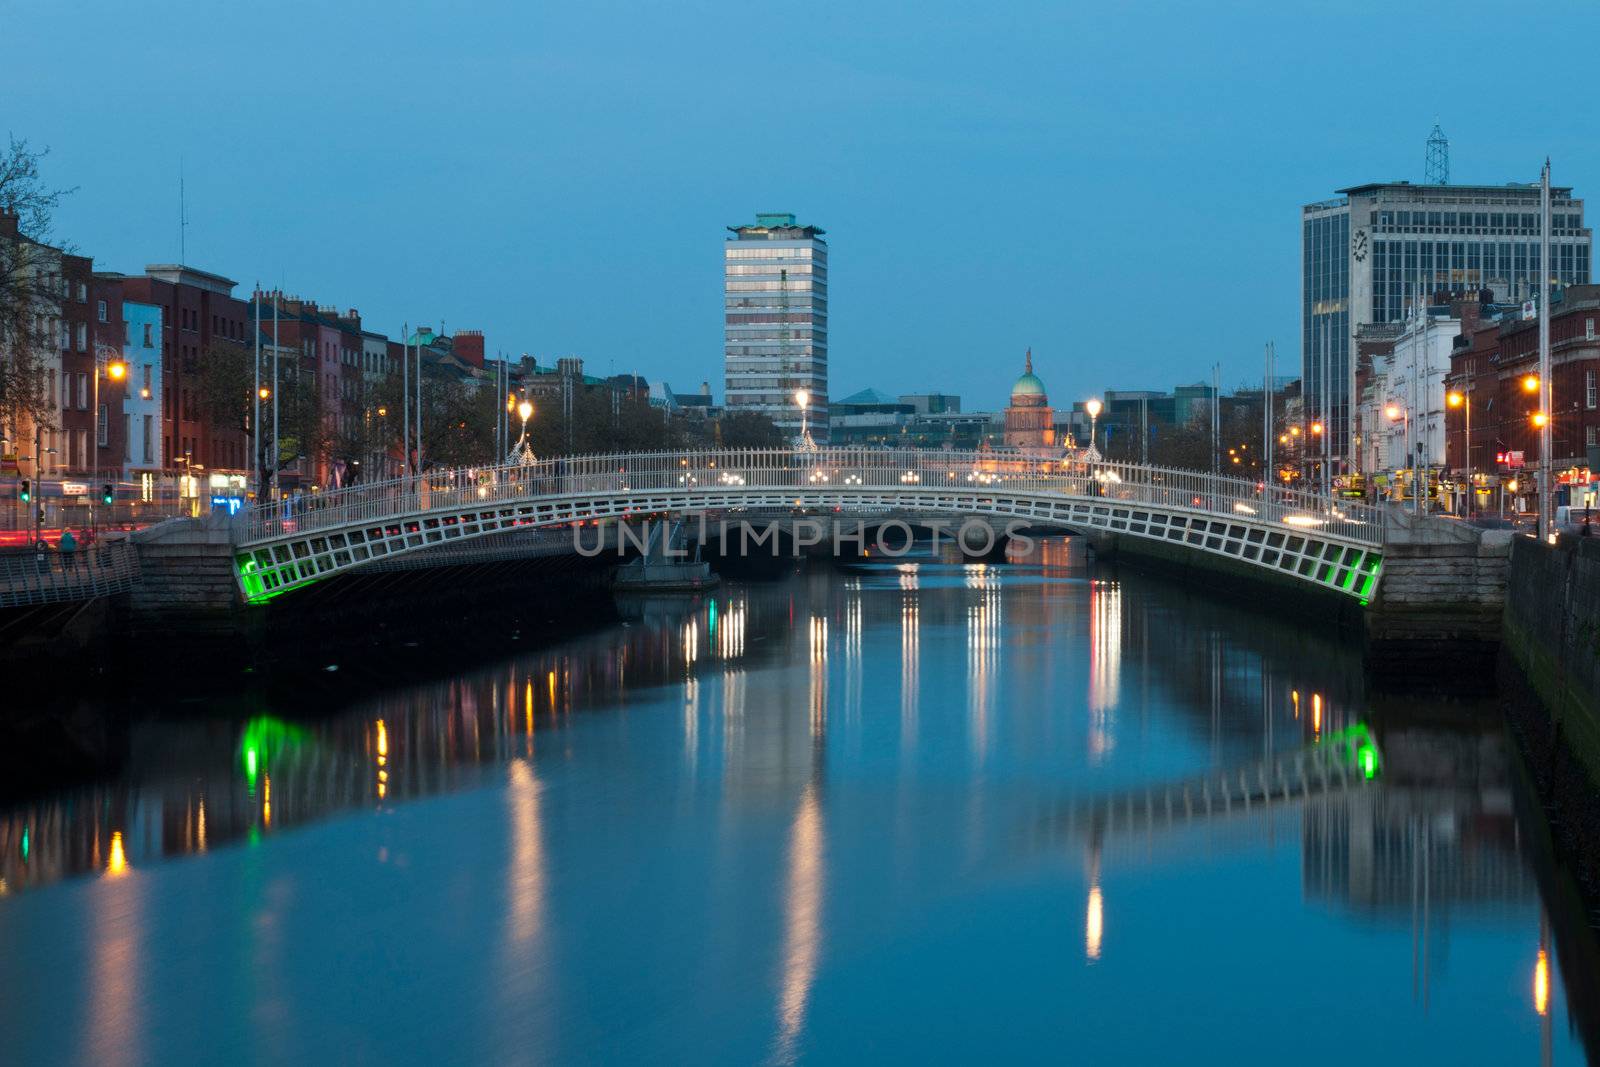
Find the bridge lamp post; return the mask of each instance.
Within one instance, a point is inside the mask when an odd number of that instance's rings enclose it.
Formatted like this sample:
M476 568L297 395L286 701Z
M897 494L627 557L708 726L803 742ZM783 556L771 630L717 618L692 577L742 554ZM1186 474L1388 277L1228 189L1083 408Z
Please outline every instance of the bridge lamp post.
M1085 410L1091 418L1091 430L1089 442L1089 448L1091 452L1095 452L1095 445L1098 416L1104 408L1099 398L1092 398L1085 403Z
M521 420L521 432L513 453L518 456L519 461L526 462L531 455L531 449L526 445L527 433L527 424L533 412L533 404L525 397L516 405L516 412Z
M809 432L808 413L811 396L807 389L801 388L794 393L794 399L801 412L801 431L799 439L799 445L802 450L811 451L815 448Z
M1467 486L1466 506L1465 510L1470 514L1474 500L1474 486L1471 450L1470 419L1470 395L1457 390L1452 390L1447 394L1446 401L1448 408L1462 408L1465 420L1464 439L1464 455Z

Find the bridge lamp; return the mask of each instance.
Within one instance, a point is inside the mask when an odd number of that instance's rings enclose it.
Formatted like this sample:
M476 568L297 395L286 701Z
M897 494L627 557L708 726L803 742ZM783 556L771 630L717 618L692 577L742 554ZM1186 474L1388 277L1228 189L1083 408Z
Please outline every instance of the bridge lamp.
M271 392L268 387L260 387L258 390L258 399L265 400L269 399Z
M122 381L126 377L128 369L127 363L121 360L113 360L107 364L107 373L109 378L114 381Z
M1313 423L1310 428L1310 432L1314 435L1321 435L1323 432L1323 424L1319 421Z
M1447 394L1446 402L1448 406L1452 408L1458 408L1462 406L1465 400L1464 395L1458 391L1452 391Z
M1096 397L1085 402L1085 410L1091 418L1090 448L1093 449L1095 445L1096 429L1098 416L1103 409L1101 401Z
M1524 392L1532 394L1538 392L1540 385L1540 380L1538 374L1529 374L1522 379L1522 387Z
M1549 420L1548 414L1542 412L1534 412L1531 417L1532 424L1537 428L1542 428L1546 426Z
M1401 418L1402 412L1398 405L1391 404L1385 407L1385 416L1392 421Z

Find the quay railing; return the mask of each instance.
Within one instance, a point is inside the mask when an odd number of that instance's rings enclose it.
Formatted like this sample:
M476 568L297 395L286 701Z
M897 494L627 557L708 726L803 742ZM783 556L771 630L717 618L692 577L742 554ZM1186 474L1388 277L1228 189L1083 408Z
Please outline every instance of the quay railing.
M128 591L139 578L137 550L126 538L99 542L70 552L29 550L0 553L0 608L19 607L87 600Z
M246 544L412 515L552 497L640 496L670 492L678 497L715 496L719 506L730 497L767 495L776 490L825 491L832 498L859 497L863 503L924 503L946 494L958 508L1003 495L1054 496L1188 510L1256 525L1277 525L1373 545L1383 543L1383 509L1371 505L1206 473L1121 462L1087 461L1082 455L1051 459L990 452L896 449L825 448L814 451L763 449L579 455L538 460L531 463L452 468L258 505L236 515L241 541Z

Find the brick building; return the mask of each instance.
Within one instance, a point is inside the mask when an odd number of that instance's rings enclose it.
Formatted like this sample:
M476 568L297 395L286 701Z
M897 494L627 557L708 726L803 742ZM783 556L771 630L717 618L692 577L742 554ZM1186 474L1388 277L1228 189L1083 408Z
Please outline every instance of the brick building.
M249 436L245 425L222 425L208 415L203 399L203 364L214 349L252 344L249 303L231 295L237 283L220 275L177 264L147 265L145 275L122 278L121 298L162 308L162 467L180 473L236 475L249 473Z
M1519 451L1530 470L1539 463L1539 432L1531 419L1538 405L1538 321L1532 314L1507 312L1493 321L1483 320L1458 340L1445 383L1447 391L1460 393L1465 401L1446 410L1446 465L1451 471L1477 471L1481 482L1496 473L1513 474L1515 470L1496 463L1496 454ZM1551 392L1552 464L1563 483L1590 480L1588 449L1600 443L1600 285L1572 285L1556 292L1551 307ZM1470 453L1466 426L1470 417Z

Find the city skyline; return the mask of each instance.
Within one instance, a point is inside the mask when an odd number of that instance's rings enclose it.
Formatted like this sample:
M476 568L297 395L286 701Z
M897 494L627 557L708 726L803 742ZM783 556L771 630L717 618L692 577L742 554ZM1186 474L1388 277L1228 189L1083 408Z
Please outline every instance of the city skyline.
M359 307L385 332L419 311L484 328L490 352L581 355L598 370L683 382L718 381L722 338L716 300L722 226L775 205L826 224L844 267L833 279L831 391L840 396L874 384L963 394L975 408L1002 408L1014 352L1031 346L1062 401L1107 388L1145 388L1194 377L1194 366L1221 360L1225 384L1254 379L1264 343L1276 340L1281 364L1298 357L1298 214L1300 205L1361 181L1422 180L1426 137L1436 118L1452 140L1454 182L1534 180L1544 155L1553 157L1553 181L1585 196L1600 163L1579 122L1514 123L1485 135L1476 108L1444 107L1424 70L1382 63L1355 34L1310 56L1286 47L1304 28L1294 13L1234 7L1198 28L1143 19L1158 7L1084 13L1036 7L1005 21L950 9L907 42L892 10L860 12L847 27L827 7L795 17L790 36L815 40L819 82L774 79L767 100L748 100L734 88L744 69L716 62L730 21L714 10L636 15L636 32L618 41L597 12L490 12L440 35L441 16L402 13L382 26L345 11L318 12L318 33L363 41L359 56L328 71L311 51L268 42L245 49L255 14L222 10L173 34L122 9L90 6L107 32L87 36L69 64L50 45L63 28L54 12L18 11L8 17L17 48L7 128L51 150L48 178L79 189L58 212L58 232L106 268L132 272L179 255L198 268ZM1242 310L1220 323L1203 359L1118 321L1129 304L1195 288L1215 273ZM1260 78L1249 86L1195 68L1241 35L1262 44ZM628 218L649 218L657 240L623 266L598 235ZM417 80L400 60L421 40L440 40L435 62L472 62L471 76ZM1582 100L1581 74L1559 66L1550 72L1552 99ZM110 90L140 103L133 121L108 122ZM168 95L166 71L184 62L189 91ZM1252 193L1223 211L1244 166L1252 176ZM749 123L768 108L789 116L769 130ZM180 176L189 225L179 234ZM1330 116L1307 134L1303 113Z

